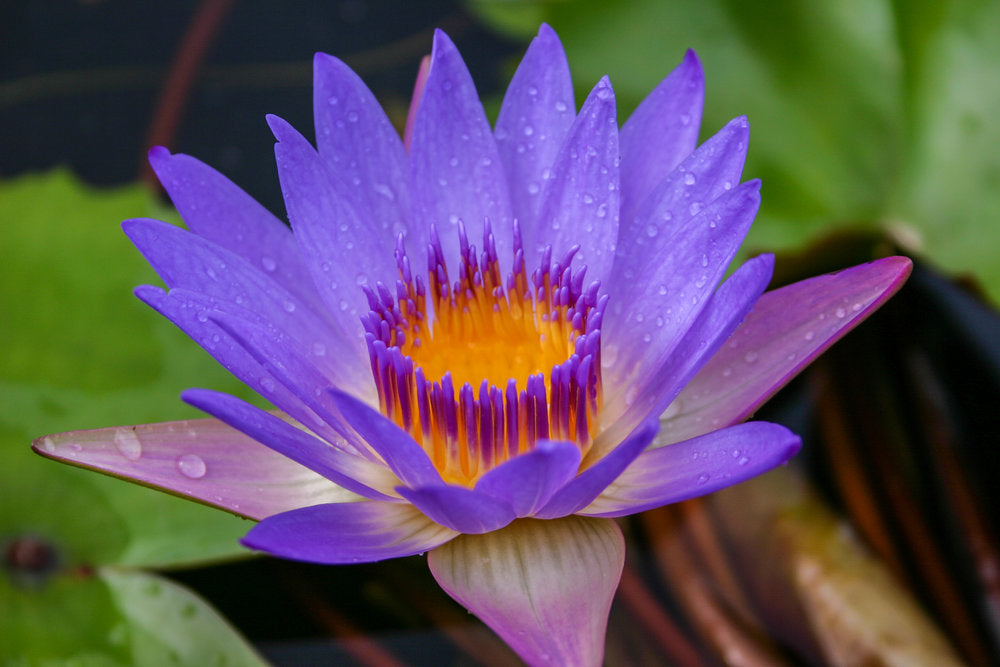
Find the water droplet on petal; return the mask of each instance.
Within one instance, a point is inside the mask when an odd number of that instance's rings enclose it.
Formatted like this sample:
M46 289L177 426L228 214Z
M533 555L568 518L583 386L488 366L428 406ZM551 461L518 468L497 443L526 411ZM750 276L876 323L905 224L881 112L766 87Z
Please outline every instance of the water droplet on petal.
M835 312L836 317L839 318L844 318L846 315L846 310L843 308L838 308Z
M562 101L558 101L554 104L556 111L561 113L566 111L568 107L566 103Z
M176 459L176 465L181 474L191 479L200 479L206 475L207 467L203 459L196 454L184 454Z
M710 476L708 474L702 473L697 479L697 483L698 485L702 485L706 484L710 480Z
M349 122L354 123L358 121L359 117L358 113L354 111L352 111L348 113L346 117Z
M647 235L651 238L656 237L658 233L658 226L650 224L647 227L646 231Z
M295 311L296 309L295 303L289 300L283 302L283 307L286 312L291 313Z
M691 173L686 173L684 179L685 185L691 186L696 183L696 176Z
M134 430L129 428L123 428L116 431L114 437L114 445L122 456L131 461L138 460L142 455L142 446L140 441Z
M198 321L202 323L206 323L209 319L208 315L205 311L201 311L196 316Z
M267 256L261 257L261 263L265 271L270 272L274 272L277 267L277 262L272 258Z
M748 457L744 456L739 459L737 463L741 466L744 466L748 464L750 460Z
M533 135L534 131L533 127L531 125L527 125L523 127L523 132L525 136L529 136Z
M260 384L266 391L271 392L275 391L276 385L273 379L269 377L264 377L260 379Z
M697 202L692 202L689 207L689 211L692 216L696 215L700 212L702 207L701 203ZM714 223L712 226L714 227Z
M750 363L754 363L758 358L758 353L752 350L747 352L744 356L744 361L749 364Z

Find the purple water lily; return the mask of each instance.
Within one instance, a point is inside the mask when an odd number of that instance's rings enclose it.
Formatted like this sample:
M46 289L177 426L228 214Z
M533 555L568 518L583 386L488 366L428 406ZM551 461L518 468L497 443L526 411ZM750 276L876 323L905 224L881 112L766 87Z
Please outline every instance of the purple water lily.
M491 626L529 663L599 664L608 612L623 567L624 541L613 518L691 498L752 477L788 460L801 446L798 437L777 424L742 421L804 365L879 306L905 279L911 265L905 258L889 258L763 294L772 274L772 256L753 257L722 280L759 207L759 181L740 181L750 130L739 117L698 147L704 79L692 51L619 128L611 83L600 80L576 113L566 57L553 30L543 25L513 77L494 128L490 127L462 59L449 38L439 31L418 82L404 143L362 81L343 62L321 53L315 57L315 147L280 118L269 117L291 230L223 176L191 157L154 148L149 160L190 230L147 218L127 221L123 228L170 288L139 287L137 296L170 319L279 410L267 412L221 392L190 388L182 397L215 419L76 432L40 438L34 447L48 456L164 488L260 521L243 540L247 546L282 557L329 564L373 561L427 552L430 569L444 590Z

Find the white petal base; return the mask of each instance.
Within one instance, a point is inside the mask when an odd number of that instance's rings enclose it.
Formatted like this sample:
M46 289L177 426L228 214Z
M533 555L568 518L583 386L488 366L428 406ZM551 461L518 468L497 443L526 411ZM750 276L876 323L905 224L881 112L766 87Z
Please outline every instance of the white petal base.
M619 582L624 563L624 538L614 520L570 516L555 520L520 519L500 530L480 535L462 535L427 554L432 574L444 590L488 625L530 665L600 665L603 658L606 627L611 603Z

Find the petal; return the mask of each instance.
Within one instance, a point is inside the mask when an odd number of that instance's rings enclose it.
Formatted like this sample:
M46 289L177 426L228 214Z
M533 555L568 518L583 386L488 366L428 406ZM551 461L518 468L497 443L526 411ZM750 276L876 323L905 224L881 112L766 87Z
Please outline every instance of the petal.
M750 422L715 431L682 442L651 448L644 452L589 506L580 511L582 515L612 517L623 516L700 496L754 477L788 461L802 447L800 438L783 426L764 422Z
M168 294L154 286L141 286L134 291L138 297L170 320L190 336L226 369L266 399L301 423L306 424L319 435L327 439L336 439L336 434L295 392L291 391L249 353L244 345L237 341L214 320L221 315L220 305L217 300L203 294L182 289L172 289ZM246 311L247 316L254 316L252 312Z
M251 265L239 256L212 242L173 225L150 219L136 219L123 222L123 229L169 287L187 289L208 295L222 303L231 304L239 310L252 311L259 318L276 323L289 323L288 328L302 338L311 341L327 341L332 348L359 348L356 355L342 355L338 362L341 367L353 366L352 373L368 374L358 369L368 365L362 333L353 331L353 325L342 326L341 320L332 320L323 309L318 311L286 290L263 271ZM356 341L362 336L362 344Z
M472 238L477 238L486 218L490 220L503 275L509 271L512 248L512 218L506 180L495 141L470 75L455 46L439 29L435 34L430 68L414 122L410 152L413 201L417 219L414 226L423 236L417 239L421 250L431 242L430 226L437 227L447 266L453 271L457 270L459 257L458 222L463 221Z
M408 228L407 217L410 211L407 157L399 136L373 94L357 75L341 60L318 52L314 58L314 114L318 152L342 182L353 185L344 194L351 194L354 207L368 222L375 221L397 233L403 232Z
M398 483L398 479L387 468L344 450L343 445L325 442L277 417L228 394L202 389L189 389L182 393L183 400L219 419L268 447L353 492L370 499L389 500L395 496L393 489Z
M325 564L339 564L371 562L426 552L454 538L457 533L433 522L413 507L406 504L375 501L363 501L351 503L318 504L269 517L257 524L242 540L243 545L283 558Z
M509 85L496 121L495 136L499 152L507 177L514 216L533 239L541 201L542 187L575 117L575 106L572 82L566 57L557 35L548 25L543 24L528 49Z
M545 183L537 228L532 236L531 229L524 229L526 257L530 261L532 252L540 252L550 244L555 257L560 258L574 246L580 245L576 258L587 268L587 281L605 281L613 263L619 223L619 154L615 99L609 80L605 76L594 88L583 105L552 167L550 177Z
M636 109L621 129L622 219L628 219L649 193L696 147L704 99L704 78L701 66L695 53L689 50L682 61L645 99Z
M368 303L360 286L381 281L393 283L398 273L394 257L395 233L393 220L369 218L358 198L358 187L333 171L325 160L319 156L306 139L286 122L275 116L268 116L268 122L276 138L275 153L279 176L289 219L301 252L307 263L318 291L338 321L346 322L347 344L367 360L360 317L368 311Z
M221 329L253 356L263 369L286 387L303 404L311 409L336 431L348 438L359 453L364 453L368 448L350 437L340 420L335 417L335 410L326 393L329 388L337 386L350 391L360 399L369 402L378 401L370 374L362 380L332 373L326 364L329 358L340 359L335 349L329 350L325 347L307 350L282 328L269 323L259 323L227 313L218 312L210 315ZM281 404L275 404L280 408L286 408Z
M729 191L740 181L749 142L749 125L744 116L734 119L687 157L640 202L622 213L614 278L620 278L623 270L655 262L671 244L677 229L704 207ZM612 283L616 287L626 287L634 281L626 280L623 284Z
M548 502L555 493L574 477L580 467L581 455L578 446L573 443L542 440L536 443L533 450L515 457L486 473L475 485L475 490L510 503L518 518L532 515Z
M440 483L413 488L398 487L397 492L435 522L461 533L478 534L497 530L507 525L516 518L510 503L503 499L499 499L473 489Z
M622 572L625 548L621 531L613 521L572 516L552 521L521 519L501 530L482 535L463 535L428 553L428 564L436 580L448 594L487 624L529 664L556 664L586 667L600 665L603 657L606 627L610 606Z
M812 360L877 309L903 285L913 265L905 257L889 257L832 274L815 277L764 294L731 338L704 366L670 406L662 423L662 436L668 443L682 440L744 420Z
M34 442L33 447L39 454L68 463L134 481L254 519L259 519L317 502L347 502L358 500L359 496L333 484L325 478L215 419L203 419L69 432L43 437Z
M356 398L340 390L331 389L330 393L337 408L346 421L382 458L403 483L411 488L442 483L441 477L428 456L416 441L407 433L381 414Z
M149 162L187 226L191 231L241 256L254 266L262 269L273 279L299 298L315 306L319 301L292 234L287 226L246 193L221 174L193 157L182 154L171 155L165 147L154 147L149 152Z
M706 305L750 227L760 204L759 181L750 181L737 187L676 228L656 258L644 265L633 265L622 273L622 281L615 280L615 288L604 321L604 341L613 358L603 351L608 381L613 386L629 386L645 369L656 368L674 351Z
M558 491L546 505L534 515L544 519L552 519L566 516L577 512L592 502L621 472L627 468L652 441L658 430L657 420L649 419L638 427L624 440L611 450L608 454L586 469Z
M772 255L761 255L747 261L711 295L709 303L692 325L674 352L657 366L652 361L648 367L641 368L631 385L616 388L614 392L605 392L606 400L601 412L602 425L606 424L607 436L602 441L613 442L622 437L648 416L662 414L687 383L728 338L747 315L770 281L773 271L774 259Z

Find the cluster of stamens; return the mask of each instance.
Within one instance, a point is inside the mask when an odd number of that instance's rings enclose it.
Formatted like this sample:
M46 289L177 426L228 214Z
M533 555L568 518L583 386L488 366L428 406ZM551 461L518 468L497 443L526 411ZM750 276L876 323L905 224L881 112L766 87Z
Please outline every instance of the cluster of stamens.
M570 269L576 247L553 264L551 248L543 252L537 269L527 276L520 232L515 223L512 271L503 282L493 235L487 220L484 231L484 251L478 256L459 223L460 259L457 279L451 282L435 229L427 249L427 282L413 272L400 235L395 252L399 274L394 293L384 283L366 291L371 311L362 319L381 411L420 443L446 481L470 485L489 470L519 453L531 450L539 439L573 441L586 453L596 428L601 398L600 363L600 325L606 301L596 282L583 289L585 269Z

